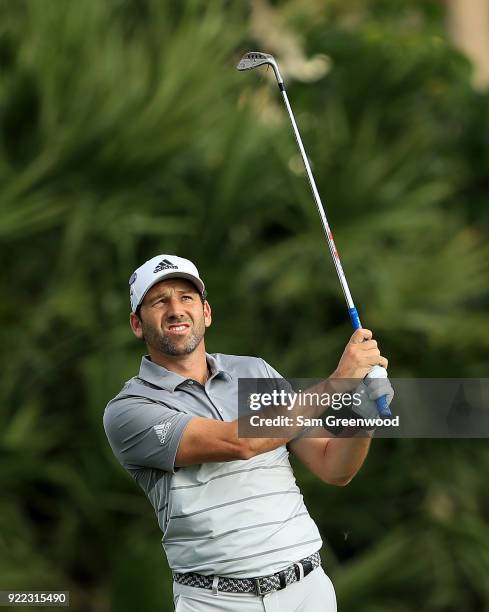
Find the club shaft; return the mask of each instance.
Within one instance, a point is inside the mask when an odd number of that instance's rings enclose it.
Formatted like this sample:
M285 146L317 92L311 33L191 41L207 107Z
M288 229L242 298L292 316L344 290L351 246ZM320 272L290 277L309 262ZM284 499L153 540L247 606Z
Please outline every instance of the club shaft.
M306 171L317 208L335 267L348 307L349 313L353 328L357 329L361 328L361 323L350 292L348 285L328 222L324 207L321 200L310 165L304 148L297 124L290 105L285 89L284 83L279 81L278 83L293 129L294 133ZM386 396L381 396L376 401L377 407L380 415L388 418L391 414ZM379 377L379 371L383 369L376 365L369 373L365 379ZM381 377L386 375L384 370Z
M285 89L285 85L277 64L273 56L260 52L252 52L245 54L237 66L238 70L245 70L254 69L259 65L266 64L272 66L280 90L289 116L306 171L314 198L337 274L346 300L352 325L355 330L362 328L361 323L350 292L335 243L327 219L326 215L302 141ZM377 407L380 415L384 417L392 416L391 415L386 395L376 399ZM375 378L387 378L386 370L377 365L369 371L364 380L369 381Z
M307 156L302 141L285 89L284 84L279 82L279 86L285 105L287 109L294 133L303 161L317 208L335 267L348 307L350 318L354 329L361 329L361 323L350 292L349 288L329 225L327 219L324 207L321 200ZM385 395L376 400L377 407L381 416L386 417L392 416ZM370 377L376 377L374 371L382 369L377 366L366 376L366 380Z
M357 330L361 325L341 263L331 230L328 223L326 214L315 181L305 150L302 141L284 86L282 85L280 88L285 105L288 112L295 136L309 181L314 198L335 267L349 310L352 322ZM356 315L353 318L352 314Z

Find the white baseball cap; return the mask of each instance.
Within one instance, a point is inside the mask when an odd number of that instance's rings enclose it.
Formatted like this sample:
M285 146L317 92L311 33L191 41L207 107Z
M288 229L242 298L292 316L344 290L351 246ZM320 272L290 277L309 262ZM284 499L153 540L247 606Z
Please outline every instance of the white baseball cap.
M204 284L195 265L189 260L173 255L158 255L147 261L141 266L134 271L129 280L130 292L130 299L132 312L136 312L137 308L142 302L149 289L158 282L171 278L183 278L187 279L193 283L204 298L206 293Z

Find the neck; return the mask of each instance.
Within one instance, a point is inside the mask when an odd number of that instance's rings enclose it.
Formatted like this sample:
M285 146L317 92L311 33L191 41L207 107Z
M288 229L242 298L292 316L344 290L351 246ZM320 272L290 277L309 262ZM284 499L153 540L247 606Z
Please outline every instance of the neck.
M149 354L153 362L161 366L186 378L192 379L204 384L208 377L208 371L206 358L205 345L203 340L192 353L177 356L167 355L148 347Z

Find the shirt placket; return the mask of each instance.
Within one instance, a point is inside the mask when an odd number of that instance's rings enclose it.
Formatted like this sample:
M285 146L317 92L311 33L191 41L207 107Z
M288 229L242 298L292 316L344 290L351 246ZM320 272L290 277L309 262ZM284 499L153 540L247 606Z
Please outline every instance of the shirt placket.
M190 392L191 395L198 394L198 395L203 394L210 405L214 410L214 416L219 419L223 421L223 410L216 404L211 395L208 388L204 385L202 385L196 381L188 380L187 384L193 388Z

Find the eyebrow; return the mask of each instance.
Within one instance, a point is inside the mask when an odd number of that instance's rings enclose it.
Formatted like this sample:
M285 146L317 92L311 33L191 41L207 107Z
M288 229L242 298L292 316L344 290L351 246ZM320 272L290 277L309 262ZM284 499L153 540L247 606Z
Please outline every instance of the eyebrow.
M156 299L158 299L162 297L167 297L169 294L169 292L158 292L153 296L149 297L149 300L152 301ZM185 294L198 293L196 289L191 288L189 289L176 289L176 293L177 292L181 294Z

